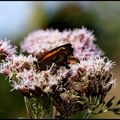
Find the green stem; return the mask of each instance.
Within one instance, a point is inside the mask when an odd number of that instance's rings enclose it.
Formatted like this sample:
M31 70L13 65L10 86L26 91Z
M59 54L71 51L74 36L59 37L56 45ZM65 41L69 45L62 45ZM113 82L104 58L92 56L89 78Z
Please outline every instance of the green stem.
M38 105L39 107L38 102L36 99L36 110L35 115L35 119L38 119L39 114L38 109Z
M85 113L82 119L86 119L90 116L91 112L92 111L89 111Z
M32 118L32 116L29 110L29 108L27 102L27 98L28 97L24 96L24 100L27 113L31 120Z

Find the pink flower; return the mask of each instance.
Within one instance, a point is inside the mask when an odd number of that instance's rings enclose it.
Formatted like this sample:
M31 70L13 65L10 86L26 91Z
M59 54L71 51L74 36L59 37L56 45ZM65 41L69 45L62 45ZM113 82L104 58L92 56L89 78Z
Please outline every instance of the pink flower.
M14 74L18 74L19 72L24 70L25 69L29 69L34 68L33 62L36 61L36 58L32 57L32 55L27 56L27 57L21 54L19 56L15 55L12 56L8 58L8 61L4 61L2 64L1 62L0 73L7 75L11 78Z
M41 52L41 53L52 49L56 47L64 44L64 41L61 40L62 33L61 33L57 30L45 30L47 31L42 30L39 30L35 31L28 35L25 39L21 45L22 50L23 52L27 52L27 53L35 55L40 52Z
M16 47L14 47L10 44L10 40L0 40L0 59L3 59L10 56L14 55L16 52Z
M78 29L77 29L66 31L61 32L57 30L38 30L31 33L27 36L21 45L22 51L31 54L35 55L40 52L42 53L46 51L48 51L62 45L67 43L71 43L74 50L73 52L74 56L78 58L79 60L84 59L88 59L88 58L93 56L96 55L100 56L102 53L99 49L94 43L95 39L94 35L89 31L83 27L84 28Z
M36 99L42 97L46 103L48 99L53 101L52 103L60 114L66 113L68 116L77 111L87 109L93 111L101 104L105 104L104 99L107 93L111 89L112 85L116 83L110 70L115 63L111 61L106 57L102 57L103 53L99 48L94 42L96 40L92 32L88 31L86 28L82 27L81 29L67 30L61 32L57 30L38 30L33 32L28 35L22 43L21 46L23 53L27 53L27 57L23 54L15 55L15 51L9 43L1 41L0 47L1 53L6 53L7 59L1 63L0 69L0 73L7 75L9 77L12 87L16 90L22 93L23 95L36 98ZM41 54L51 50L67 43L71 43L73 50L73 54L66 56L67 60L64 62L61 58L64 56L60 56L60 59L64 64L58 64L59 62L53 62L49 57L50 53L46 58L46 56L40 61L37 57L38 53ZM45 69L39 69L45 66L43 65L47 65L50 67L45 67ZM109 108L109 104L105 105ZM54 54L56 58L58 55ZM71 61L75 59L75 62ZM38 64L42 62L42 64Z

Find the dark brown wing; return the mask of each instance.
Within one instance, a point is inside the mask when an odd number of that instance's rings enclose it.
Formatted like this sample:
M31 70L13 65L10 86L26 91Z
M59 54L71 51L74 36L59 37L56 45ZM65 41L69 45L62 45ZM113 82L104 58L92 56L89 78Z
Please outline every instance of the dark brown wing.
M38 57L38 61L37 64L39 68L39 70L46 70L46 68L51 66L53 64L51 63L56 63L58 65L64 65L67 61L69 56L73 53L73 49L70 43L63 45L56 48L50 51L49 51L43 55L41 56L43 57Z

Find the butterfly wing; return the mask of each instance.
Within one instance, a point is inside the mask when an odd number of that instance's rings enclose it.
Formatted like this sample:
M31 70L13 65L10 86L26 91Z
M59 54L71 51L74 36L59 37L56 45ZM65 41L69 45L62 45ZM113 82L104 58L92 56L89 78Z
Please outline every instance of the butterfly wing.
M73 53L73 49L70 43L63 45L56 48L50 51L49 51L43 55L43 56L38 58L38 60L37 65L39 70L45 70L53 64L51 63L56 63L58 65L63 65L67 62L68 58L68 56L69 56Z

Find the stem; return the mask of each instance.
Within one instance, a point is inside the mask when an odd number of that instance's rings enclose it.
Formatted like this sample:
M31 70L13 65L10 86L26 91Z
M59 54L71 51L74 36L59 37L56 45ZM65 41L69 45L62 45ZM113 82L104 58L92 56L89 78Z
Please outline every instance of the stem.
M57 111L54 105L53 108L53 119L55 119L56 113Z
M55 106L53 106L53 119L59 119L60 115L60 114L57 110Z
M32 119L31 112L30 114L29 108L27 102L27 97L24 96L24 100L27 113L30 118L31 119Z
M91 112L92 111L89 111L85 113L82 119L86 119L90 116Z
M38 102L36 99L36 110L35 115L35 119L38 119L39 112L38 111L38 105L39 107Z

